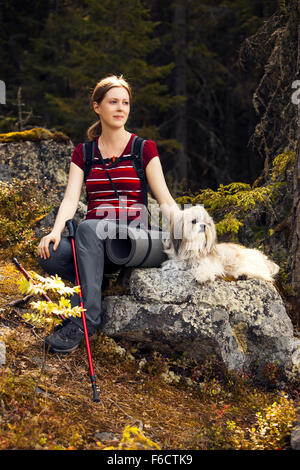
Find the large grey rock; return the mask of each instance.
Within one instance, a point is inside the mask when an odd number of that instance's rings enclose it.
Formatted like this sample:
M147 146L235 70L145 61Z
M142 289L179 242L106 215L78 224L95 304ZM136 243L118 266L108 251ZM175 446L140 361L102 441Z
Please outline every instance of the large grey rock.
M186 351L189 356L199 361L214 357L222 362L230 370L250 372L261 378L265 367L268 363L276 364L283 377L295 378L299 377L300 361L300 341L293 337L293 326L287 314L282 300L275 287L269 283L259 280L229 282L222 280L201 285L196 283L189 272L164 271L156 268L134 269L131 273L129 281L129 295L105 297L103 301L104 314L102 328L108 336L141 342L146 347L170 353Z
M58 142L52 139L36 141L31 141L0 143L0 180L11 182L13 178L28 179L35 179L39 188L42 190L48 189L45 194L48 202L53 205L53 209L41 220L35 225L35 234L38 238L42 236L53 227L58 209L63 198L66 189L71 158L74 149L74 145L70 140L66 140ZM86 210L86 193L83 189L77 212L74 217L77 223L81 222L85 218Z
M15 177L22 179L33 178L37 180L38 184L41 188L45 185L49 187L51 192L57 193L57 200L61 199L64 193L67 182L67 178L72 154L74 147L71 141L59 142L51 139L49 140L42 140L37 142L29 141L20 142L0 143L0 180L10 181Z

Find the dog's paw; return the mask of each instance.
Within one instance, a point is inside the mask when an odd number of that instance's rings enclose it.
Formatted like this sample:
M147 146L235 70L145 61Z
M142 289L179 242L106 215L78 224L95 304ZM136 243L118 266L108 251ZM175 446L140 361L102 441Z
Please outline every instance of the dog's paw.
M244 275L239 275L237 278L238 281L243 280L241 281L245 280L249 280L248 279L247 275L243 274Z
M197 283L202 285L206 283L213 282L214 282L215 279L204 277L206 278L202 277L198 278L200 277L196 278L195 279Z
M165 261L161 264L161 268L164 272L165 271L169 269L171 269L170 265L170 261L168 260L166 261Z
M196 268L193 268L189 271L191 271L191 273L198 284L203 284L209 282L214 282L216 279L216 275L212 274L205 273L202 269L200 270Z
M161 269L164 271L170 270L174 270L177 269L176 262L177 261L171 260L166 260L168 261L164 261L161 265Z
M185 265L182 261L174 260L166 260L168 261L164 261L161 265L161 269L164 271L171 270L176 271L183 270L185 269Z

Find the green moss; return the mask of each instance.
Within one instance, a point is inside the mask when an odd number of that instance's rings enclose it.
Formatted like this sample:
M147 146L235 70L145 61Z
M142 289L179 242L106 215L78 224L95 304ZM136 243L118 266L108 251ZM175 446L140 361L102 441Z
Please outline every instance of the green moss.
M42 128L32 128L32 129L20 132L15 132L5 133L0 134L0 142L5 143L12 142L16 142L33 141L35 142L43 140L50 140L52 139L58 142L68 141L70 139L66 135L61 132L52 132L46 129Z

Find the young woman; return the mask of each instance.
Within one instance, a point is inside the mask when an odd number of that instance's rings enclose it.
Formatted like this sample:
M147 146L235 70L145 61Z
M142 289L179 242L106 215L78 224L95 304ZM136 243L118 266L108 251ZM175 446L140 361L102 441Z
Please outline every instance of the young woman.
M101 322L101 290L104 267L104 242L97 231L97 226L105 211L109 219L112 211L114 218L118 219L122 208L100 161L101 154L119 194L126 199L125 207L129 222L137 215L133 204L143 204L140 182L130 160L126 160L126 155L130 154L131 146L134 135L124 128L129 116L132 95L130 86L122 77L110 76L97 83L91 97L93 109L98 118L96 123L89 128L87 133L89 140L96 142L96 153L94 157L94 164L86 182L88 201L86 219L79 224L76 231L75 242L77 259L89 336L93 336ZM64 279L75 282L72 247L68 238L61 236L67 220L72 219L77 209L84 181L83 160L84 162L82 142L74 150L71 161L66 191L51 232L42 238L37 248L39 264L50 274L56 273ZM151 140L146 140L143 151L143 164L147 182L164 215L169 219L173 212L179 210L167 187L155 142ZM51 352L69 352L78 347L84 337L82 319L67 320L51 335L46 338L45 343Z

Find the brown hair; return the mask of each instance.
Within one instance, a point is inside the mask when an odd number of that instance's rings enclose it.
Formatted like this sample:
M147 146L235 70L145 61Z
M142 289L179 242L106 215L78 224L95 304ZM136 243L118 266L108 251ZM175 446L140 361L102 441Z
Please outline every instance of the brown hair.
M126 89L129 95L131 101L132 95L131 87L123 77L123 75L119 76L112 75L102 79L96 85L92 93L91 98L91 104L95 101L99 104L103 99L105 95L111 88L116 87L122 87ZM88 128L87 133L88 139L92 141L93 140L101 135L102 130L101 125L101 121L98 119L93 125Z

